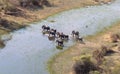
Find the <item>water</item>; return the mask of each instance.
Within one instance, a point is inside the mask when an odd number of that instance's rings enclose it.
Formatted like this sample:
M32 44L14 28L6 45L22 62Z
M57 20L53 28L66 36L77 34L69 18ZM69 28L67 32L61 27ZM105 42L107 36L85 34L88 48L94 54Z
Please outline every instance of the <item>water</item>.
M91 35L101 30L105 27L107 27L118 21L120 21L120 0L117 0L113 3L108 5L96 6L90 6L85 8L75 9L68 11L63 12L50 17L45 20L43 20L40 22L33 24L31 24L31 26L24 29L19 30L12 33L10 34L13 36L11 40L6 43L6 47L0 50L0 74L49 74L47 70L46 69L46 63L51 56L60 51L56 49L55 42L51 41L48 40L47 36L42 35L41 32L41 25L46 24L53 28L56 28L58 31L63 32L70 35L71 31L73 30L77 30L80 32L81 36L84 36ZM73 45L73 43L71 39L68 43L65 43L65 48L69 47L69 46ZM56 22L49 22L53 20ZM85 27L88 26L88 28Z

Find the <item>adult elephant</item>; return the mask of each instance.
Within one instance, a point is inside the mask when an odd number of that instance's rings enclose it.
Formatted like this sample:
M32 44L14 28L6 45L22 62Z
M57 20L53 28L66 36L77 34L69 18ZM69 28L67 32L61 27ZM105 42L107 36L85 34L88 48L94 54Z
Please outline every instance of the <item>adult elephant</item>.
M64 45L63 44L63 40L62 39L59 39L55 41L59 44L57 45L63 47Z
M51 35L55 37L56 37L56 29L51 29L49 32L49 36L51 36Z
M79 32L78 31L74 31L73 29L72 34L72 36L75 37L79 37Z
M50 29L50 27L45 25L42 26L43 31L49 31Z

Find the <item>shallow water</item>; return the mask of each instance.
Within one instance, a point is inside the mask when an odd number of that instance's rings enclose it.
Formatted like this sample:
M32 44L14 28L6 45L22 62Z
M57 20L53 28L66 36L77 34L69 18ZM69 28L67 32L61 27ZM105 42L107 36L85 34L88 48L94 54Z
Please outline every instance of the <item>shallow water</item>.
M6 47L2 49L1 48L0 57L0 74L49 74L46 68L46 63L51 56L58 52L62 52L61 51L56 49L55 42L53 41L49 41L47 37L47 36L42 35L41 30L41 25L45 24L48 25L53 28L56 28L58 31L63 32L70 35L72 30L77 30L80 32L81 36L84 36L91 35L102 30L105 27L107 27L113 24L118 21L120 21L120 0L118 0L113 3L108 5L96 6L90 6L85 8L75 9L68 11L63 12L50 17L45 20L43 20L40 22L33 24L31 24L31 26L24 29L19 30L12 33L10 34L13 35L12 39L6 43ZM65 49L70 46L73 45L73 41L71 40L67 43L65 43ZM49 22L51 21L55 20L54 21L56 22ZM85 27L88 26L88 28Z

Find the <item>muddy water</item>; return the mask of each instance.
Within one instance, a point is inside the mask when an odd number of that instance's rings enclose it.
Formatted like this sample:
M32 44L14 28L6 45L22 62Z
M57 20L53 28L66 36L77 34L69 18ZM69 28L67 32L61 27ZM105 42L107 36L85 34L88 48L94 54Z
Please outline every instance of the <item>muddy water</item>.
M56 29L61 32L63 32L70 35L72 30L77 30L79 31L81 36L84 36L91 35L102 30L105 27L107 27L113 24L118 21L120 21L120 0L118 0L114 2L114 3L106 5L96 6L90 6L85 8L75 9L68 11L63 12L50 17L45 20L41 20L43 21L37 23L31 24L31 26L24 29L19 30L12 33L10 34L13 36L11 40L7 42L6 43L6 47L0 50L0 74L49 74L46 68L46 63L47 61L50 57L58 52L62 52L59 50L57 50L55 44L57 44L53 41L49 41L48 38L41 33L42 29L41 30L41 25L45 24L50 26L51 27ZM71 38L70 41L67 43L65 43L65 49L74 44L74 43ZM50 21L55 21L53 22Z

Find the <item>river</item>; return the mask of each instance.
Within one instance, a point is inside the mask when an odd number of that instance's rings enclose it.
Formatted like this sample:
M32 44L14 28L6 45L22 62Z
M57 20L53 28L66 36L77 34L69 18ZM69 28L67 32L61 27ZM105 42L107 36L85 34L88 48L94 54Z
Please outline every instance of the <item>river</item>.
M65 11L61 13L59 13L39 22L31 24L31 26L24 28L26 29L21 29L17 31L11 33L12 37L12 39L6 42L6 46L2 49L0 51L0 74L49 74L46 68L47 67L46 64L49 59L54 55L59 52L61 52L61 50L57 50L55 44L57 44L53 41L49 41L47 37L40 32L42 31L41 26L44 24L48 25L53 28L57 29L58 31L63 32L66 34L70 35L72 30L77 30L79 31L81 36L86 36L95 34L95 33L100 31L104 28L114 24L115 23L119 21L120 21L120 0L116 0L114 3L101 5L102 6L88 6L84 8L73 9L68 11ZM74 42L71 38L70 41L67 43L65 43L65 48L63 49L67 49L70 46L74 44ZM55 22L50 22L53 21ZM88 26L87 28L85 27Z

